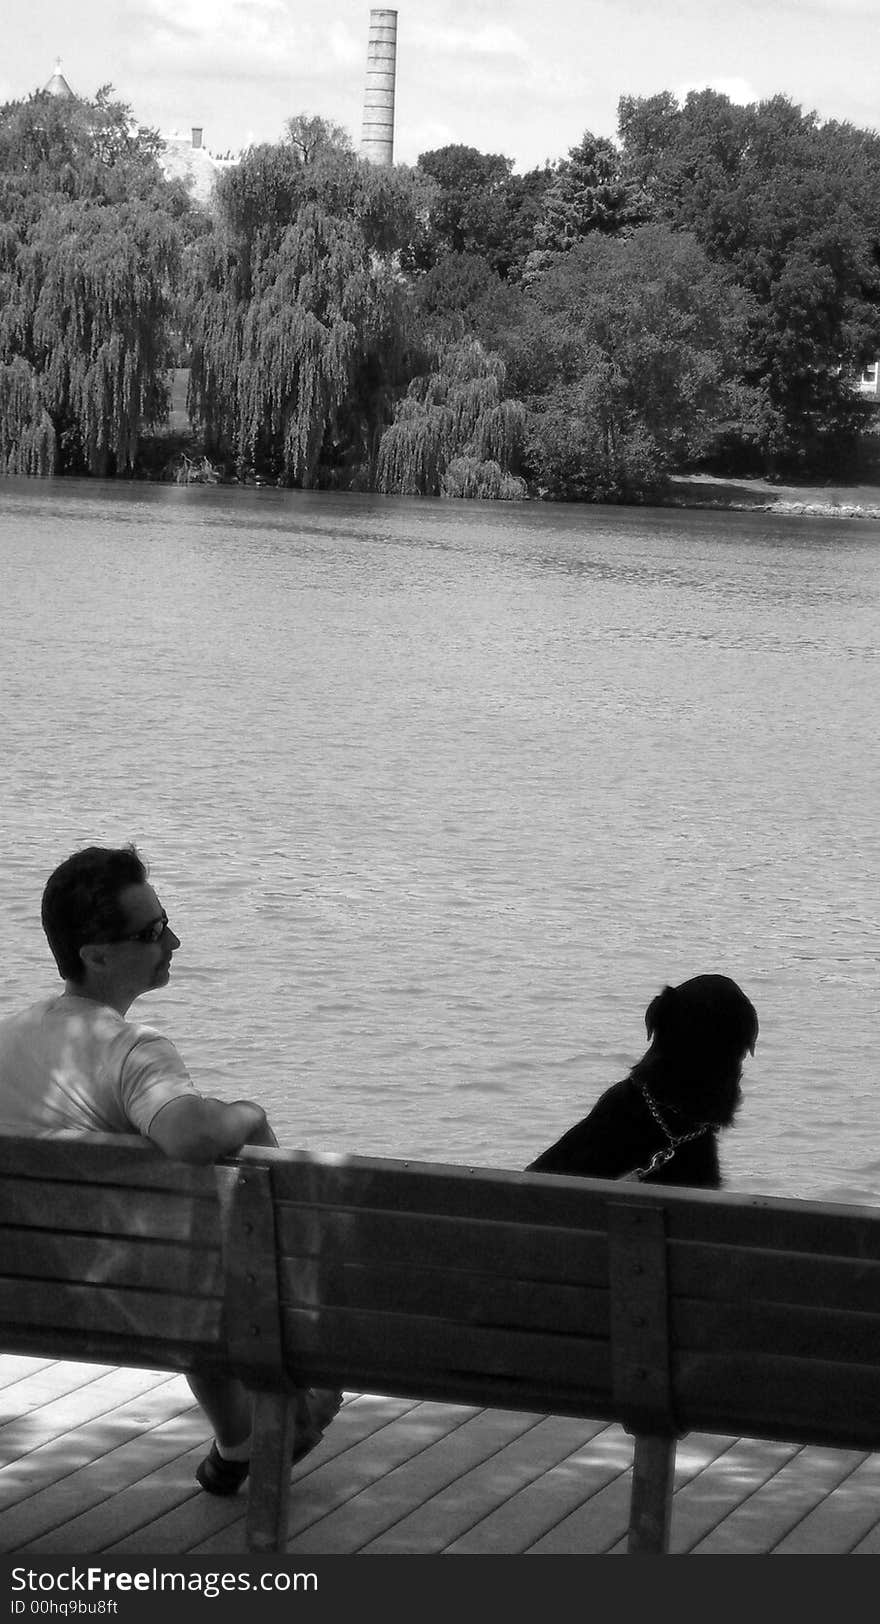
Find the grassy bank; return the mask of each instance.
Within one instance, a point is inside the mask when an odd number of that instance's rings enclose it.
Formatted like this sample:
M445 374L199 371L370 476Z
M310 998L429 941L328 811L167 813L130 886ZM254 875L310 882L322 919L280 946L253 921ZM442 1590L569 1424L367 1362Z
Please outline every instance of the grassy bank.
M757 478L726 479L709 475L695 474L675 476L670 480L672 505L762 511L844 518L880 519L880 483L830 482L807 484L790 484Z

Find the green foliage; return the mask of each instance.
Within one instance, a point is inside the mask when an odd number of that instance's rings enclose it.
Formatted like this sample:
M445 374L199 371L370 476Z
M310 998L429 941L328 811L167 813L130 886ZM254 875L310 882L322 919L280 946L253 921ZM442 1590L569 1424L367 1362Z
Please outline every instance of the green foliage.
M429 184L420 224L403 257L404 267L411 272L425 272L449 256L478 256L499 278L516 280L527 257L534 246L534 228L554 173L546 166L521 176L512 173L512 160L500 154L484 154L471 147L455 144L421 154L416 168Z
M736 381L736 352L748 312L743 299L720 270L712 266L692 237L656 226L644 226L625 239L592 234L555 263L533 288L531 320L514 367L514 382L531 405L527 463L534 481L552 494L606 500L654 491L671 468L707 455L740 405Z
M214 194L222 233L239 259L243 293L247 292L250 257L274 252L301 208L313 203L328 215L357 225L369 250L386 257L400 251L416 233L427 195L424 177L405 166L381 167L357 157L344 130L322 119L304 115L288 120L285 141L252 147L239 164L220 174Z
M124 472L134 468L141 427L158 419L166 409L165 371L168 365L173 286L180 255L182 201L178 190L165 187L156 159L158 137L133 125L127 107L113 101L107 88L92 102L64 101L43 94L0 108L0 461L8 472Z
M503 471L500 464L494 459L481 460L475 456L460 456L451 458L442 475L440 489L444 497L467 499L522 500L526 494L525 481L520 477Z
M428 495L522 496L525 486L514 474L523 439L525 416L522 404L504 395L505 369L501 358L485 351L477 340L469 339L443 347L435 371L412 381L380 443L375 486L386 493Z
M413 284L411 306L414 327L429 350L436 350L443 344L471 336L478 338L485 349L504 354L522 324L527 301L521 288L501 279L480 256L470 254L448 254Z
M189 407L212 463L286 483L509 498L522 493L521 467L548 494L578 499L637 500L658 492L669 469L712 459L716 466L840 466L870 412L852 387L863 366L880 353L880 135L806 114L782 96L746 108L713 91L620 100L618 145L588 132L563 161L517 176L509 158L456 143L421 155L416 168L376 166L358 158L344 129L312 114L289 118L281 142L256 147L219 177L211 215L192 206L180 184L163 181L160 141L103 87L91 102L38 95L0 108L0 473L127 473L142 464L144 434L165 421L167 368L191 360Z
M530 412L527 423L526 461L542 494L554 500L601 502L646 501L663 493L666 469L663 454L633 409L619 399L613 376L604 375L598 355L595 369L579 383L560 386L542 404L542 409Z
M322 120L290 120L286 143L258 148L224 178L218 190L219 223L211 239L198 245L191 262L191 414L204 422L209 455L233 462L240 475L252 470L287 484L337 483L341 466L357 481L369 467L398 375L405 330L403 292L392 266L400 234L411 226L416 197L405 174L383 178Z
M566 252L593 231L614 235L643 221L645 200L641 191L623 170L620 157L612 142L586 132L580 143L570 150L567 160L560 165L555 178L543 198L543 208L534 233L538 250L553 254Z
M655 216L680 231L691 231L713 261L726 267L751 300L751 317L741 350L742 378L764 403L747 423L767 464L808 459L815 466L853 440L866 411L851 387L865 363L880 353L880 136L836 123L821 124L780 95L758 105L738 107L716 92L691 93L681 107L669 93L643 101L626 97L620 104L619 125L629 172L649 195Z
M451 145L419 155L418 170L435 183L428 221L420 243L414 246L413 261L416 268L426 269L444 254L487 254L501 234L504 214L504 187L512 171L512 161L500 154L484 154L473 148L461 145Z
M23 356L14 356L10 362L0 366L0 475L49 475L55 468L57 447L54 426L42 403L36 375Z

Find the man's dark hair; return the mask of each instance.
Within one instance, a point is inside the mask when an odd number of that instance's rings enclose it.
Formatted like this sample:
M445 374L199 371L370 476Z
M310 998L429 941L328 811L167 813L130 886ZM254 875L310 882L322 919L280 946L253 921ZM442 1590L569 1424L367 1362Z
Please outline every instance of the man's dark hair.
M87 943L113 940L126 926L118 900L119 894L130 886L141 884L147 879L147 869L133 844L120 848L88 847L74 853L54 870L44 889L41 910L42 924L61 977L77 983L84 978L85 968L79 950Z

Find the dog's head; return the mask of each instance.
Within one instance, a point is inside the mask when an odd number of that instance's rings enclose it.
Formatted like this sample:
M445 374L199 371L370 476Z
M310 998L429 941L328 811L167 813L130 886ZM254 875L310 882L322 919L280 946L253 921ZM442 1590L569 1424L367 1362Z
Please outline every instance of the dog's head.
M713 1055L742 1061L747 1052L754 1054L759 1028L757 1015L753 1005L734 980L722 975L709 974L697 976L674 987L667 985L649 1004L645 1017L647 1035L658 1051L681 1058Z

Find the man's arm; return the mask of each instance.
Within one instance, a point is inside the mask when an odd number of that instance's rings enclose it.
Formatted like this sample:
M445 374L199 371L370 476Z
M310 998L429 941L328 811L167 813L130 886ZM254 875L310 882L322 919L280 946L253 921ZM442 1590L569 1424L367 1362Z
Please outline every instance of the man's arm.
M276 1147L278 1142L262 1108L251 1101L226 1102L197 1095L184 1095L161 1106L149 1125L148 1136L168 1157L190 1163L207 1164L224 1155L234 1155L246 1144Z

